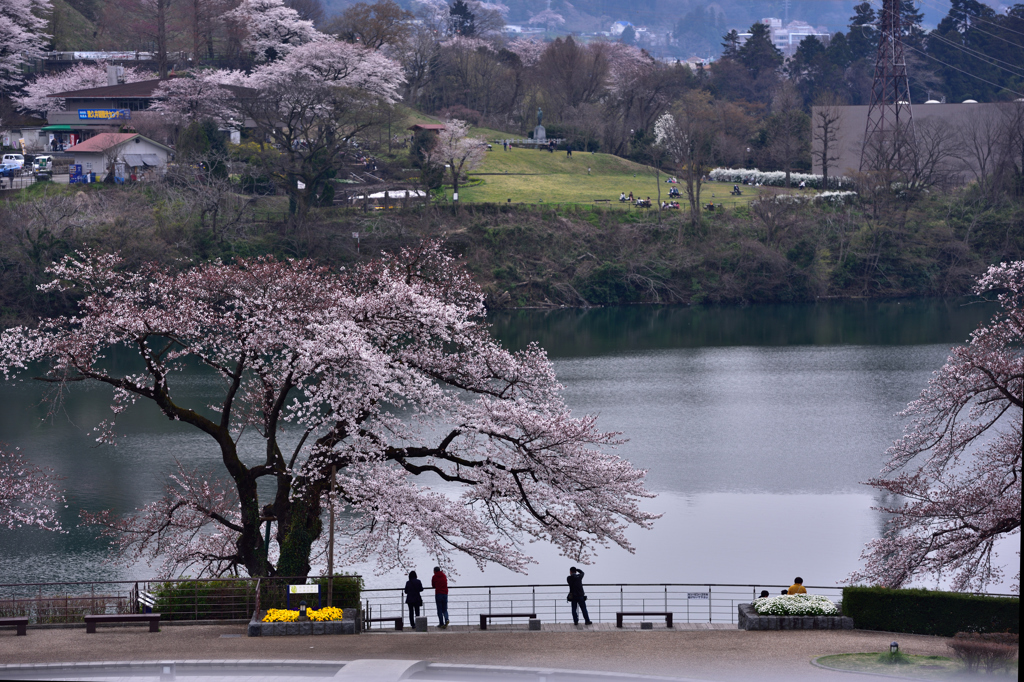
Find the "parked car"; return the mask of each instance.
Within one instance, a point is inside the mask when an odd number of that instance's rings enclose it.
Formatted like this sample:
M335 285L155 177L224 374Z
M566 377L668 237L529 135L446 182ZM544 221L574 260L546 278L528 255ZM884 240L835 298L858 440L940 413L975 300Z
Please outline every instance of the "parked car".
M32 170L37 173L41 171L46 172L52 172L53 168L53 157L48 155L36 156L32 163Z
M0 177L4 177L13 178L21 174L21 167L10 162L4 161L0 166Z
M19 169L24 167L25 160L23 155L19 153L8 153L3 155L1 162L3 166L12 165Z

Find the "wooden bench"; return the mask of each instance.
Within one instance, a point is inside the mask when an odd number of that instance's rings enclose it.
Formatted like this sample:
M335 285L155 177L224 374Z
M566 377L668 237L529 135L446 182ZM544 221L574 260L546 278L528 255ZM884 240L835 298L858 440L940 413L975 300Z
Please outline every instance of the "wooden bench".
M96 615L92 614L83 616L86 626L86 633L96 633L96 628L97 624L117 623L121 622L128 623L138 623L149 622L149 632L159 632L159 622L162 615L158 613L151 613L147 614L102 614Z
M594 199L593 202L596 203L610 203L611 200L607 199Z
M616 612L616 628L623 628L623 620L624 616L664 616L666 620L666 627L671 628L673 627L673 614L670 612Z
M487 619L496 618L510 618L523 617L531 619L536 619L536 613L493 613L489 614L480 614L480 630L487 630Z
M404 616L401 617L386 617L364 618L364 623L367 624L374 622L394 622L396 631L403 631Z
M26 636L27 632L28 616L24 617L8 617L0 618L0 627L16 627L16 636Z

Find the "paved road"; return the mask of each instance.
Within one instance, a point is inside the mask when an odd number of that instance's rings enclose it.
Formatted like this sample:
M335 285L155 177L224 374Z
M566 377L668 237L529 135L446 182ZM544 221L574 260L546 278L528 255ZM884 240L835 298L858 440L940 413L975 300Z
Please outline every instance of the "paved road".
M758 680L822 679L850 682L860 677L820 670L809 665L812 657L840 653L886 651L892 638L898 639L902 651L913 654L948 655L944 638L862 631L756 632L730 630L525 631L498 628L484 632L470 630L422 633L377 631L359 636L242 638L244 625L219 626L165 626L160 633L150 633L143 627L101 627L97 634L87 635L83 629L30 630L27 637L16 637L13 630L0 630L0 664L87 661L219 659L297 659L342 660L371 659L420 659L432 662L518 666L548 666L555 668L681 676L711 680Z

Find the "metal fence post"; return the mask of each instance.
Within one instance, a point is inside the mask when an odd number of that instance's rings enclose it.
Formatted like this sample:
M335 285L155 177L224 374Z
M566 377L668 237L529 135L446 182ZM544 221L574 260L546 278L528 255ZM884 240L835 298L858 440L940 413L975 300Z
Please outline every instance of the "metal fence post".
M710 585L707 587L709 588L708 592L709 598L708 597L709 607L709 623L713 622L712 621L712 589Z
M492 614L492 590L489 586L488 589L488 614Z
M620 612L624 611L623 602L623 585L620 584Z
M532 586L531 589L532 598L531 605L532 603L531 610L534 613L536 613L536 601L535 586Z
M667 590L667 586L668 585L664 586L664 611L668 612L668 599Z

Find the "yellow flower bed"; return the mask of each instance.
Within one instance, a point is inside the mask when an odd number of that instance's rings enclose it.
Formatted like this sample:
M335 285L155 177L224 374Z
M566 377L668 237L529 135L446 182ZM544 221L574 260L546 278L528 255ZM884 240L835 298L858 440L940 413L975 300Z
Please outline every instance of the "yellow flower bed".
M326 607L319 610L307 609L307 616L310 620L319 622L341 620L343 616L343 610L335 607ZM281 609L268 609L267 613L262 622L298 622L299 611L295 610Z
M327 621L342 620L343 614L343 610L336 607L326 607L319 610L313 610L307 609L307 615L311 621Z

